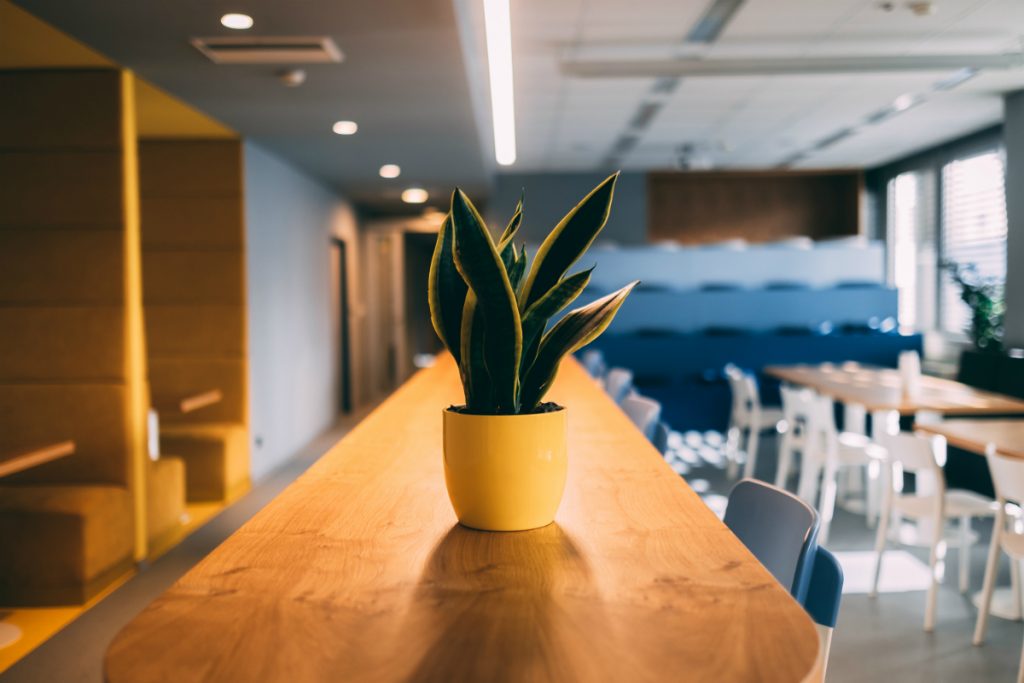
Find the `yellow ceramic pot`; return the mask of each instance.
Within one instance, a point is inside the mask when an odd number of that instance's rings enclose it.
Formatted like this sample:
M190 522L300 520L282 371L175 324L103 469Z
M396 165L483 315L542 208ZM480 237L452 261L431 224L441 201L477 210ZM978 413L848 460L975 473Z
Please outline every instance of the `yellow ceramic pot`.
M471 528L492 531L515 531L542 527L553 522L563 494L567 471L567 412L564 408L553 412L524 415L472 415L445 410L443 414L444 434L444 467L448 494L460 523Z

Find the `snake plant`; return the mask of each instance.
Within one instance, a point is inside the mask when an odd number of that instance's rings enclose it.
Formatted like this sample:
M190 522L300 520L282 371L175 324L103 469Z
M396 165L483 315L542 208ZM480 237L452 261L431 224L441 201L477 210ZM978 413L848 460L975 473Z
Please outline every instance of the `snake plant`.
M514 241L522 221L522 198L499 240L495 241L474 205L460 189L454 191L449 212L439 232L430 267L428 294L433 328L457 362L465 396L464 412L478 414L523 414L544 411L552 406L541 401L553 382L561 359L597 338L607 328L636 282L570 312L548 329L549 320L570 304L587 287L592 269L566 275L587 249L607 222L618 173L604 180L559 222L543 242L529 265L526 247L517 248Z

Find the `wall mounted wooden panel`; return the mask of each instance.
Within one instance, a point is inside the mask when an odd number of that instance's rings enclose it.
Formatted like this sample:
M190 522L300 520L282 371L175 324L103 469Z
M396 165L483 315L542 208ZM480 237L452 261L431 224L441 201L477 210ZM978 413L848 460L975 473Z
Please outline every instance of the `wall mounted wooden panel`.
M122 382L126 381L125 340L123 335L112 334L111 330L123 330L126 323L123 304L114 306L30 307L0 306L0 353L0 376L10 381L99 382Z
M109 98L93 96L109 87L110 70L47 71L45 81L24 78L24 71L0 71L0 102L18 102L19 106L0 107L0 149L29 149L35 152L44 149L103 149L116 151L121 147L120 103ZM68 110L68 102L75 102L74 110Z
M0 149L0 205L4 206L0 214L0 226L39 225L63 225L87 227L105 227L122 224L124 209L123 198L119 192L112 192L110 188L121 188L123 178L122 155L117 151L63 151L46 149L36 152Z
M648 240L653 241L671 240L684 244L699 244L739 238L754 242L765 242L793 236L808 236L816 239L858 234L860 223L860 201L862 177L859 172L838 171L834 172L691 172L653 173L648 176Z
M107 305L124 303L124 273L123 231L119 229L87 230L63 227L52 228L46 226L7 228L0 226L0 304L86 304Z
M164 423L235 423L244 429L248 422L245 263L241 143L236 140L142 140L139 145L141 190L144 290L150 377L154 396L184 396L217 388L223 395L222 401L191 413L161 415Z

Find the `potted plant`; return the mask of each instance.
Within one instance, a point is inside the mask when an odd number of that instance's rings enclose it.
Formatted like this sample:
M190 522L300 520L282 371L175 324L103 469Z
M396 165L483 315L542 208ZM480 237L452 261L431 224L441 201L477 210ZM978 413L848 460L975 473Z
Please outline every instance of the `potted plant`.
M552 522L561 500L567 469L567 408L543 401L563 357L596 339L608 326L636 282L567 314L547 330L549 321L571 303L587 286L592 269L566 275L605 226L618 174L605 179L558 223L541 245L529 266L525 245L517 249L514 241L522 219L522 200L496 243L480 215L463 191L456 189L436 243L429 274L429 303L434 329L458 364L466 404L443 410L445 477L449 496L460 523L471 528L496 531L522 530L544 526Z
M999 362L1002 349L1003 319L1005 309L1002 288L998 283L980 277L975 264L963 264L947 261L942 264L952 280L960 289L961 299L971 310L970 325L966 330L974 348L965 350L961 353L959 379L970 385L989 390L995 390L998 384Z

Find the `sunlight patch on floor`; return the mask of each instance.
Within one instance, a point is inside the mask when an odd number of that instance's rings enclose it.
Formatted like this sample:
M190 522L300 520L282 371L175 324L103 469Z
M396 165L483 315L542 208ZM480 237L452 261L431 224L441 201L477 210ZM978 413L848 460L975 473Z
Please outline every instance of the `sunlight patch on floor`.
M905 550L889 550L883 556L882 569L879 584L879 593L893 593L928 590L930 578L929 566ZM844 572L843 594L866 594L870 591L876 559L875 551L833 551Z

